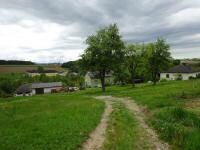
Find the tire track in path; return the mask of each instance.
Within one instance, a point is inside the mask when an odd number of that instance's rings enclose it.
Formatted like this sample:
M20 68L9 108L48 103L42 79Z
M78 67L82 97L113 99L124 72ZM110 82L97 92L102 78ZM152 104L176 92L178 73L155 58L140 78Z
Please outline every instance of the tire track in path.
M159 139L157 133L145 123L145 115L142 108L138 105L137 104L134 100L127 98L121 98L109 96L98 96L97 99L101 99L107 101L119 101L125 104L126 107L133 113L139 124L145 131L147 134L149 141L155 146L156 150L169 150L170 148L168 144L164 142Z

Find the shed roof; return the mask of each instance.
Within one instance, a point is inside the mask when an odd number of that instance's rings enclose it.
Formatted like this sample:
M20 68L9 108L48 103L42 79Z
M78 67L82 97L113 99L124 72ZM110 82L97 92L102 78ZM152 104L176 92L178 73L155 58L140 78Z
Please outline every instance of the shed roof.
M196 70L191 66L187 64L179 64L181 65L177 65L164 72L165 73L191 73L198 72L200 71Z
M46 88L57 87L61 87L62 86L62 82L53 82L49 83L33 83L31 87L34 89L35 88Z
M26 84L24 84L19 87L16 91L16 94L21 94L30 93L32 89L39 88L47 88L58 87L62 87L62 82L52 82L50 83L34 83L30 84L32 83Z

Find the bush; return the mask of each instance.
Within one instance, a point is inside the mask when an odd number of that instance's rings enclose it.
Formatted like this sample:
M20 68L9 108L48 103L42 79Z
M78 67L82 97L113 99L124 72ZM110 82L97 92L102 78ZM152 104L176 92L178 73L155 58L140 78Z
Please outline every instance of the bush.
M165 79L161 79L160 82L167 82L169 80Z
M200 79L200 73L195 77L198 79Z
M5 91L0 90L0 97L7 98L5 97L9 97L9 95L4 92Z
M196 79L196 77L190 76L189 79L190 80Z
M151 120L151 125L160 133L160 137L165 140L169 142L174 146L180 148L178 149L187 150L195 150L200 149L200 118L195 114L184 109L180 107L172 107L174 108L170 108L164 109L159 112L155 114Z
M8 95L12 94L15 90L15 88L14 84L11 79L7 78L6 78L2 80L1 79L0 86L0 90L4 93Z

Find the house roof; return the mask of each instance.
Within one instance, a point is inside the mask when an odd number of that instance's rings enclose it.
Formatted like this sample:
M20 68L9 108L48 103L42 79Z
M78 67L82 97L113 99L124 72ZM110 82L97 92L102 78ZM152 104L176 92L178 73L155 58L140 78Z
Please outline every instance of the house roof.
M62 82L53 82L49 83L39 83L25 84L22 85L16 90L16 94L21 94L30 93L32 89L39 88L45 88L58 87L62 87Z
M45 70L41 71L35 70L27 70L28 73L60 73L56 70Z
M91 77L90 78L96 79L94 78L99 78L100 76L99 72L88 72L87 75ZM112 77L112 72L106 72L105 77Z
M191 66L187 64L179 64L181 65L177 65L162 73L191 73L198 72L200 71L196 70Z
M34 89L37 88L46 88L57 87L61 87L62 86L62 82L53 82L49 83L34 83L30 86Z
M16 91L16 94L21 94L30 93L31 91L31 84L25 84L21 85Z

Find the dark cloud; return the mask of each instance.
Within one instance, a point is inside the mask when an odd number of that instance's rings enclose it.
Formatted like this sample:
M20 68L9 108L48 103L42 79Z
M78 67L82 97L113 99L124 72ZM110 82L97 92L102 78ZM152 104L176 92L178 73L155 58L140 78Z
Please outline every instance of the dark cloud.
M14 17L8 18L3 21L0 20L0 24L6 23L9 24L19 24L19 22L25 18L31 20L36 18L68 27L69 26L73 26L77 32L70 33L70 35L65 35L68 31L62 33L59 38L60 44L49 48L44 49L42 48L36 51L45 50L52 51L66 49L74 50L79 49L84 49L85 45L83 44L86 37L94 32L99 28L110 24L111 23L117 23L123 36L123 39L128 43L155 41L157 37L163 37L171 44L173 57L188 57L187 53L189 52L188 48L195 48L195 54L189 57L200 57L200 53L196 49L200 48L200 36L196 36L200 33L200 4L199 0L181 0L183 1L175 0L168 0L164 1L158 0L84 0L73 0L75 1L67 0L0 0L0 10L9 11L10 13L18 11L23 13ZM29 50L34 51L30 44ZM77 39L71 39L71 37L76 37Z

